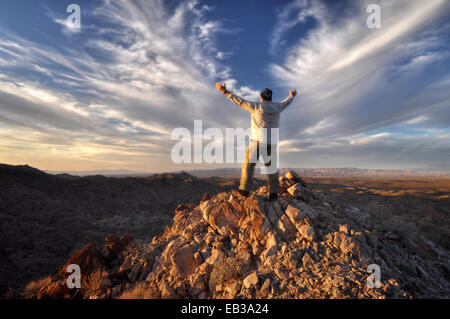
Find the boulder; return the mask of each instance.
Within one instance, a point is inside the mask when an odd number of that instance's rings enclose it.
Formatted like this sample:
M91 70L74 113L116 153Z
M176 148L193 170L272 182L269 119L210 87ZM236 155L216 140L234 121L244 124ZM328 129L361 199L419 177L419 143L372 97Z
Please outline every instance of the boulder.
M124 252L128 245L134 241L134 238L128 233L125 234L119 238L116 234L112 234L106 237L107 246L118 258L122 257L122 253Z
M285 175L285 178L294 182L295 183L300 183L301 186L307 187L307 184L300 178L296 172L291 170L292 171L288 171Z
M302 193L302 188L301 184L297 183L295 184L289 188L287 190L288 193L295 197L300 197Z
M245 278L243 282L245 288L249 289L253 287L258 284L258 276L256 272L254 271L246 277Z
M80 267L81 275L86 276L96 271L105 267L107 262L106 261L100 252L98 245L94 243L89 243L84 247L79 250L72 256L60 270L57 274L58 278L65 278L71 274L67 272L68 265L75 264Z
M225 284L223 290L227 292L230 296L232 298L237 295L240 291L242 286L242 282L237 280L234 280Z
M308 224L303 224L305 225L300 226L299 231L302 237L303 238L308 240L309 241L313 241L315 235L314 230L312 226Z
M207 201L202 202L200 206L203 214L203 219L216 231L220 234L226 236L227 236L238 231L236 230L240 217L235 210L233 206L230 202L226 201L221 202L221 205L216 205L212 204L212 202L207 200Z
M186 244L176 250L172 256L172 260L173 264L177 266L184 274L187 277L191 275L195 270L198 266L194 255L194 251L191 245L187 244Z

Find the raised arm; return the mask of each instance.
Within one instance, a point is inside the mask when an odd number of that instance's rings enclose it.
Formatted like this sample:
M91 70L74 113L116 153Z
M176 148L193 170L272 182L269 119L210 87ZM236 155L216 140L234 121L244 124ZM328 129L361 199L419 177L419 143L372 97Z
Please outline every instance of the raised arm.
M252 102L250 102L238 96L233 94L226 89L226 85L223 85L219 82L216 83L216 88L221 92L227 96L230 100L238 106L250 112L253 108Z
M290 94L287 98L280 102L281 106L280 112L281 112L288 107L293 100L296 95L297 95L297 91L295 89L293 90L289 90Z

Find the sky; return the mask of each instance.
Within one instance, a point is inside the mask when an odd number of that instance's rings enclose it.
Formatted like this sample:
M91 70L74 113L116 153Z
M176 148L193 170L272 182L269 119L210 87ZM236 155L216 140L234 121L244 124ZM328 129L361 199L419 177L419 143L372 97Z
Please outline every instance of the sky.
M125 170L155 172L230 167L230 164L175 164L171 158L171 150L178 141L170 139L172 131L180 126L193 132L194 120L203 120L203 129L214 127L221 129L250 127L250 115L233 104L215 89L215 81L225 82L230 91L249 100L257 100L261 89L268 87L274 91L273 100L283 100L294 87L299 92L293 103L280 115L280 166L293 168L346 167L385 169L422 169L430 171L450 171L450 2L445 0L326 1L291 0L254 0L236 1L78 0L62 1L6 0L0 2L0 162L14 165L25 164L50 171ZM81 29L69 28L66 9L72 3L79 5L81 12ZM368 4L380 5L381 28L368 28Z

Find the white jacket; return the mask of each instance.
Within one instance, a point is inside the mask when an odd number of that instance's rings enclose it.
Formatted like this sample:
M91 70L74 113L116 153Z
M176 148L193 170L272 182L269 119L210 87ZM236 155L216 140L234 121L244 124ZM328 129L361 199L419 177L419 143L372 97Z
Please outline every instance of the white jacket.
M251 116L251 138L265 144L274 144L278 143L278 134L272 138L271 129L279 129L279 121L280 113L292 102L294 97L290 96L281 102L266 101L260 102L251 102L244 99L229 92L228 100L229 99L240 107L250 112Z

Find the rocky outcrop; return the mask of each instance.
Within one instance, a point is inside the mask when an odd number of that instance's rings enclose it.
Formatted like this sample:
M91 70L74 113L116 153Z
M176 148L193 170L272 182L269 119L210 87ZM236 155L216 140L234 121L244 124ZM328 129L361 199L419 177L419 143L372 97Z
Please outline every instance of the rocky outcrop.
M325 201L310 190L305 182L293 172L289 172L280 179L281 195L278 201L267 201L267 187L261 187L246 198L233 191L221 193L214 196L205 195L198 205L192 203L179 205L176 210L172 225L150 242L135 242L130 235L108 237L103 247L90 244L75 254L67 263L78 263L82 269L83 283L80 289L64 289L64 266L51 282L37 291L22 296L30 298L99 298L142 297L142 290L146 298L373 298L449 297L449 276L449 260L447 252L420 238L412 238L379 233L371 225L370 215L356 209L350 209L343 214L338 214L331 203ZM368 284L373 267L379 267L382 276L376 284L380 288L371 288Z

